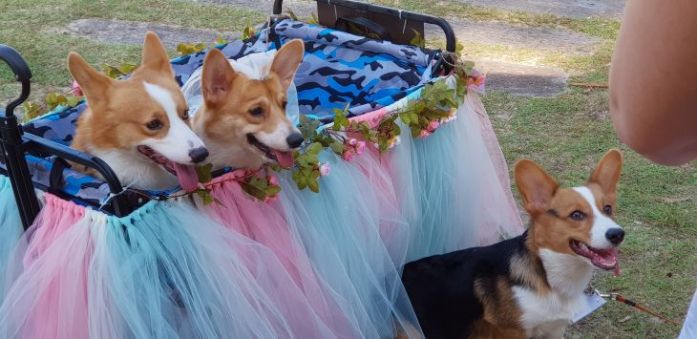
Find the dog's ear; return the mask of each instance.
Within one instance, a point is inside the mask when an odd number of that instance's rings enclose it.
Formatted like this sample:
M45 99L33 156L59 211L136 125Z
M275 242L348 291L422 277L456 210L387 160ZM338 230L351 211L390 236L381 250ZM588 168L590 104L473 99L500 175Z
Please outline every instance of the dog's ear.
M277 52L272 63L270 70L278 76L284 88L288 88L292 82L296 72L304 57L304 44L302 40L298 39L293 39L281 47Z
M225 56L220 50L213 48L208 53L203 64L202 79L202 93L206 105L213 107L224 103L231 89L236 73Z
M616 149L611 149L602 158L588 180L589 183L595 183L599 185L603 191L604 194L610 199L614 199L616 195L617 186L620 176L622 168L623 160L621 152Z
M112 79L94 69L78 54L74 52L70 52L67 60L69 72L80 86L81 90L85 95L91 106L92 105L98 105L103 102L105 102L108 96L107 93L112 84Z
M148 31L145 36L143 47L141 64L145 67L149 69L168 74L169 76L174 77L174 76L165 47L157 35L153 31Z
M515 164L515 178L518 189L522 197L525 208L531 216L534 216L547 211L553 197L559 186L557 182L543 169L533 161L524 159L519 161Z

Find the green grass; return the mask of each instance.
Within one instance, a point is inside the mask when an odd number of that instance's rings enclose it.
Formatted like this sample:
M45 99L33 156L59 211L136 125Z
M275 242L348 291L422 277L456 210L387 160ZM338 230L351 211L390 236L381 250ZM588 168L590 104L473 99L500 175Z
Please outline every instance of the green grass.
M510 164L523 157L537 160L565 185L577 185L583 182L606 149L618 147L624 151L625 161L618 202L618 220L627 230L627 240L621 251L622 276L615 278L608 274L599 274L593 282L601 291L615 291L681 322L694 289L697 270L697 163L677 168L654 165L620 144L609 121L607 90L572 89L555 98L522 98L494 92L486 95L484 101L496 129L503 151ZM108 60L138 62L140 46L101 43L61 33L61 29L71 21L82 18L98 18L153 22L226 31L240 31L247 25L264 20L259 14L227 7L165 0L125 0L121 1L57 0L2 0L0 4L0 42L14 46L27 58L34 73L34 88L40 93L63 88L70 83L64 60L69 50L78 50L94 65ZM496 21L529 26L562 27L598 38L599 42L591 55L568 55L557 52L481 44L468 44L464 50L469 56L558 67L568 72L573 82L607 82L608 68L619 26L617 21L597 18L571 19L478 7L447 1L399 0L378 0L374 2L408 10L477 21ZM623 304L611 303L573 327L566 337L581 338L616 337L676 337L679 327L661 323ZM9 72L0 66L0 99L8 98L16 87L10 84Z
M240 31L247 25L263 21L263 16L251 11L224 6L204 5L195 3L160 0L122 0L118 1L70 0L2 0L0 4L0 43L9 45L20 51L27 60L33 72L33 84L40 86L64 87L70 85L70 78L65 65L65 59L69 51L79 51L93 66L106 61L119 62L139 62L141 46L121 45L97 42L63 33L64 27L72 21L83 18L97 18L136 21L144 21L188 27L226 31ZM1 88L6 86L12 77L6 67L0 67L0 93L6 94ZM32 96L36 100L42 97ZM0 97L3 101L8 97Z

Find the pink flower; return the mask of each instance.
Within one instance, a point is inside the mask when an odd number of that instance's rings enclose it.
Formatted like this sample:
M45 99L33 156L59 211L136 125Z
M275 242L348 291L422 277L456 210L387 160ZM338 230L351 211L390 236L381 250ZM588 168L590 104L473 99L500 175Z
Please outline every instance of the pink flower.
M364 153L366 146L366 145L365 141L358 141L355 146L355 150L356 154L360 155L360 154Z
M71 88L71 92L76 96L83 96L80 85L79 84L77 81L73 80Z
M391 141L389 145L390 148L394 147L400 144L401 143L401 139L398 135L391 140Z
M440 126L440 122L433 120L427 125L426 130L427 131L431 133L432 133Z
M342 155L342 158L347 161L351 161L355 155L355 150L352 148L345 148L345 149Z
M455 112L453 112L449 117L441 121L441 124L449 123L450 122L456 120L457 116Z
M433 133L426 130L421 130L419 136L419 138L425 138L431 135Z
M468 77L467 82L467 88L480 93L484 93L486 81L486 76L482 74L478 71L477 70L473 70L471 75Z
M356 146L356 145L358 142L358 140L354 138L350 138L352 139L349 139L347 143L352 146Z
M319 166L319 171L321 176L325 176L329 175L331 168L329 164L330 163L324 163Z
M272 175L270 175L266 177L268 183L275 186L279 186L279 182L276 176Z

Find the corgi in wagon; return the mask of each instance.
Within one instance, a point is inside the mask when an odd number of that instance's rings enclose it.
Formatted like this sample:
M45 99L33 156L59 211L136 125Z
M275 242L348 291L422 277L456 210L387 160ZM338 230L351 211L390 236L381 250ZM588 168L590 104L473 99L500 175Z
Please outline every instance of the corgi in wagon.
M426 338L561 338L574 316L588 305L584 292L592 277L594 268L619 273L617 254L625 232L613 219L617 188L622 165L622 156L618 150L611 150L602 159L584 186L569 188L563 188L537 164L529 160L521 160L515 166L515 179L525 207L531 218L529 229L520 236L485 247L478 247L430 257L409 263L404 268L403 281Z
M176 81L164 46L155 33L149 31L145 36L141 64L127 80L114 80L90 67L78 53L71 52L68 57L68 68L87 99L88 107L79 118L72 147L101 158L112 168L123 185L147 189L168 189L177 186L177 178L180 182L197 180L194 164L199 163L207 158L208 151L201 139L188 126L188 108ZM89 174L97 175L85 169Z
M288 90L304 57L304 42L298 38L286 42L277 52L255 53L236 60L228 60L220 50L213 49L208 52L201 71L197 71L183 86L185 97L190 97L189 93L200 83L203 103L192 119L192 128L204 141L211 151L210 161L215 168L228 167L256 169L267 163L276 163L287 168L293 165L292 151L300 146L304 140L300 130L287 118Z

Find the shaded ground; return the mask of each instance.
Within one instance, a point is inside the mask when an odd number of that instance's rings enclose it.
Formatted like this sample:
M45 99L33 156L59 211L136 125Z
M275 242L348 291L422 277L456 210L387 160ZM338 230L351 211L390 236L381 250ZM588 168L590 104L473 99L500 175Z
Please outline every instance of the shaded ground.
M521 11L539 14L548 14L558 16L576 18L583 18L593 16L600 16L613 18L620 18L624 6L625 0L553 0L555 1L544 0L457 0L463 3L477 5L494 7L507 10Z

